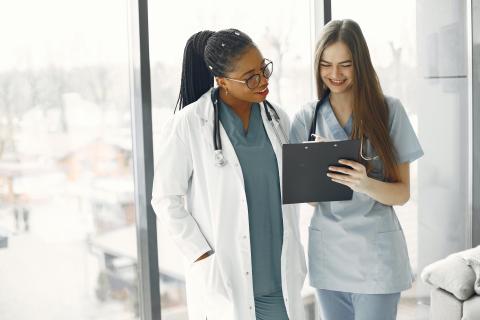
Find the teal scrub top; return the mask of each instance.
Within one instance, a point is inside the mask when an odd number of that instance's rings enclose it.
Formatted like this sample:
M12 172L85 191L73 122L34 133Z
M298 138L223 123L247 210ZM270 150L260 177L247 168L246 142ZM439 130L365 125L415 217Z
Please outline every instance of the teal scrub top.
M393 207L382 204L362 193L354 192L351 201L322 202L316 205L309 228L308 256L309 260L310 283L314 288L354 293L377 294L395 293L408 289L412 283L412 276L405 238L401 227ZM399 164L412 162L424 154L401 102L397 99L385 97L389 111L389 134L396 152L396 159ZM339 124L328 98L319 109L316 125L316 133L330 140L335 141L351 139L352 119L343 127ZM317 101L304 106L296 115L292 124L290 138L293 144L308 140L309 131ZM370 160L372 169L368 176L384 181L382 160ZM368 139L364 144L364 156L371 157L376 155Z
M279 178L276 156L268 136L263 125L259 104L252 104L248 130L245 131L241 120L229 106L222 102L219 105L219 119L233 146L240 163L243 175L248 208L252 265L252 273L254 293L254 297L266 296L273 293L281 291L281 255L283 239L283 224Z

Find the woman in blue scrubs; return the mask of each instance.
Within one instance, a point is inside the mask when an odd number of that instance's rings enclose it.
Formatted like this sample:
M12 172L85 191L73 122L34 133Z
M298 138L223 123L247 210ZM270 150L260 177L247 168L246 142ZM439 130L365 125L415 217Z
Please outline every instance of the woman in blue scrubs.
M315 59L315 68L318 96L321 101L315 123L317 134L327 140L361 139L362 143L360 162L338 160L344 166L330 166L328 175L333 181L349 187L354 191L352 201L324 202L316 204L309 230L309 268L311 285L316 289L323 320L395 320L401 291L411 288L412 276L405 239L402 229L392 206L405 204L410 198L410 181L409 164L424 154L400 100L384 95L371 61L367 45L360 28L352 19L329 22L324 28L316 48ZM292 124L290 139L294 142L307 141L318 100L306 105L296 115Z

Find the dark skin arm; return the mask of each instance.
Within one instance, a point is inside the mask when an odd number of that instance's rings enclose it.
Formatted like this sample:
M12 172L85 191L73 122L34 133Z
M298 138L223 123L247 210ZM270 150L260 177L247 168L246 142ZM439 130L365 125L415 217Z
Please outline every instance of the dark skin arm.
M203 254L196 260L194 261L196 262L200 261L206 258L212 254L214 252L210 251L208 251Z

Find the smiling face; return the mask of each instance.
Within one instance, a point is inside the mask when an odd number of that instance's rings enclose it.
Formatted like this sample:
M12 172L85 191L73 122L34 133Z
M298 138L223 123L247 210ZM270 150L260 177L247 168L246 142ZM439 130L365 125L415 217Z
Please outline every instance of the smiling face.
M233 98L241 101L253 103L258 103L264 101L268 94L268 80L264 75L263 70L267 62L256 47L251 47L245 51L242 55L237 58L234 62L233 70L223 77L217 77L217 84L224 89L228 91L228 95L231 100ZM245 81L256 74L260 74L260 80L258 86L252 89L251 89L246 85Z
M320 76L323 82L330 90L333 94L345 93L350 92L352 88L354 79L354 73L352 55L348 47L342 41L337 41L324 49L320 62Z

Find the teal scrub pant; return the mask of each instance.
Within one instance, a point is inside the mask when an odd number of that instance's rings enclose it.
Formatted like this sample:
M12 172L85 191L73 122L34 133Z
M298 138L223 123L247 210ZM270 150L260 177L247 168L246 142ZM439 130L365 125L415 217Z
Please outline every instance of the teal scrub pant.
M288 316L286 310L283 297L282 290L266 295L255 297L255 302L256 320L288 320Z
M317 289L317 297L319 302L321 319L324 320L396 320L397 307L400 297L400 293L386 294L360 294L327 290L321 289Z

